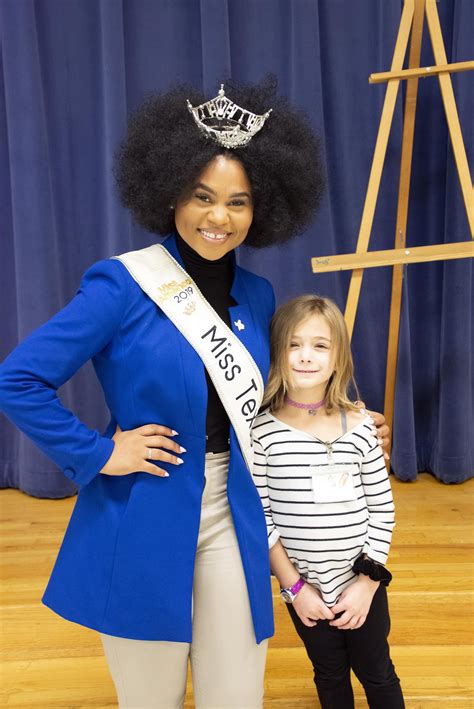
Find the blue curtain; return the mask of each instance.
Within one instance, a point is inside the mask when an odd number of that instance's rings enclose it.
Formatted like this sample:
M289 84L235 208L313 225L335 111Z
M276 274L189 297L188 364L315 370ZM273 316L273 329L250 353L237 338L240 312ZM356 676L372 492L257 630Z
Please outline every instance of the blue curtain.
M344 307L350 273L313 275L309 264L311 256L354 252L385 90L385 85L368 85L368 74L390 68L402 7L401 0L159 0L2 0L0 7L1 66L0 71L0 191L2 223L0 246L1 358L74 295L82 272L95 260L153 243L154 237L136 227L118 201L111 172L114 151L125 130L127 115L148 92L161 90L178 81L191 82L213 97L225 77L254 82L269 72L277 74L281 92L309 115L314 128L323 136L328 187L321 211L307 232L288 246L255 252L241 248L240 263L272 280L279 302L306 291L329 295ZM472 263L469 259L409 266L405 274L394 429L393 471L400 479L415 480L418 471L429 470L444 482L459 482L473 476L473 324ZM407 243L417 245L469 240L470 235L453 158L437 78L420 81ZM382 411L383 403L391 271L383 267L365 272L353 344L359 386L368 406ZM0 486L17 487L33 495L59 497L74 493L71 483L3 417L0 422ZM402 98L400 94L390 139L370 245L370 249L393 248L402 126ZM471 59L474 30L473 0L443 0L438 5L449 62ZM61 391L62 400L90 425L103 428L107 419L104 402L88 364ZM468 158L473 158L473 75L467 72L452 76ZM422 51L422 66L434 63L426 27Z

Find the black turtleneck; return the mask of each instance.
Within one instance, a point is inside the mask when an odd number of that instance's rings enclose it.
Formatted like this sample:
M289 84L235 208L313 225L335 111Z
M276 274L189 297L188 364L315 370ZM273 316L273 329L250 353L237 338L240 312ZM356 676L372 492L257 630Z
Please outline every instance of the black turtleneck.
M228 308L236 304L230 293L234 276L233 257L231 251L216 261L208 260L202 257L193 249L177 233L176 241L179 252L183 260L185 270L193 279L204 296L226 324L230 327L230 319ZM206 421L206 452L221 452L229 449L229 419L215 388L206 370L205 370L208 392L208 401Z

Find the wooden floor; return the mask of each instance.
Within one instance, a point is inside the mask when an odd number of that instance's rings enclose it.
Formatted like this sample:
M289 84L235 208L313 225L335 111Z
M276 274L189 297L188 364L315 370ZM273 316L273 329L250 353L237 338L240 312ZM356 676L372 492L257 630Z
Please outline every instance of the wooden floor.
M416 483L401 483L392 479L397 508L397 523L389 566L395 575L390 590L392 623L391 644L394 661L403 687L409 709L466 709L474 706L474 584L473 561L474 533L474 479L462 485L445 486L424 473ZM40 604L40 599L75 500L38 500L13 490L0 491L1 627L2 651L0 706L46 709L77 707L116 707L113 687L96 633L62 620ZM318 707L308 662L278 597L275 586L276 635L271 642L267 666L265 708L304 709ZM367 707L360 686L354 681L357 707ZM194 707L189 692L186 707Z

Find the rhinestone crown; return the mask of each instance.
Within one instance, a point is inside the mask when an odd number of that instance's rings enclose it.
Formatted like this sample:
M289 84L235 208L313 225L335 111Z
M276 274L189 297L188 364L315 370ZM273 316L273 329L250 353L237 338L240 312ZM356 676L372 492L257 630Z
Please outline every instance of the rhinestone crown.
M224 147L233 149L245 146L262 127L273 109L271 109L262 115L257 115L240 107L225 96L223 83L216 97L194 108L187 100L188 109L202 133Z

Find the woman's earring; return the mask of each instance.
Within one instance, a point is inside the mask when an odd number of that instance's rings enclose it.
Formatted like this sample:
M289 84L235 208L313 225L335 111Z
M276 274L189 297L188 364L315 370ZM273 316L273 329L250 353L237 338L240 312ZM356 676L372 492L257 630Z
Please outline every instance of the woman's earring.
M172 212L174 209L174 205L170 204L169 207L169 208Z

